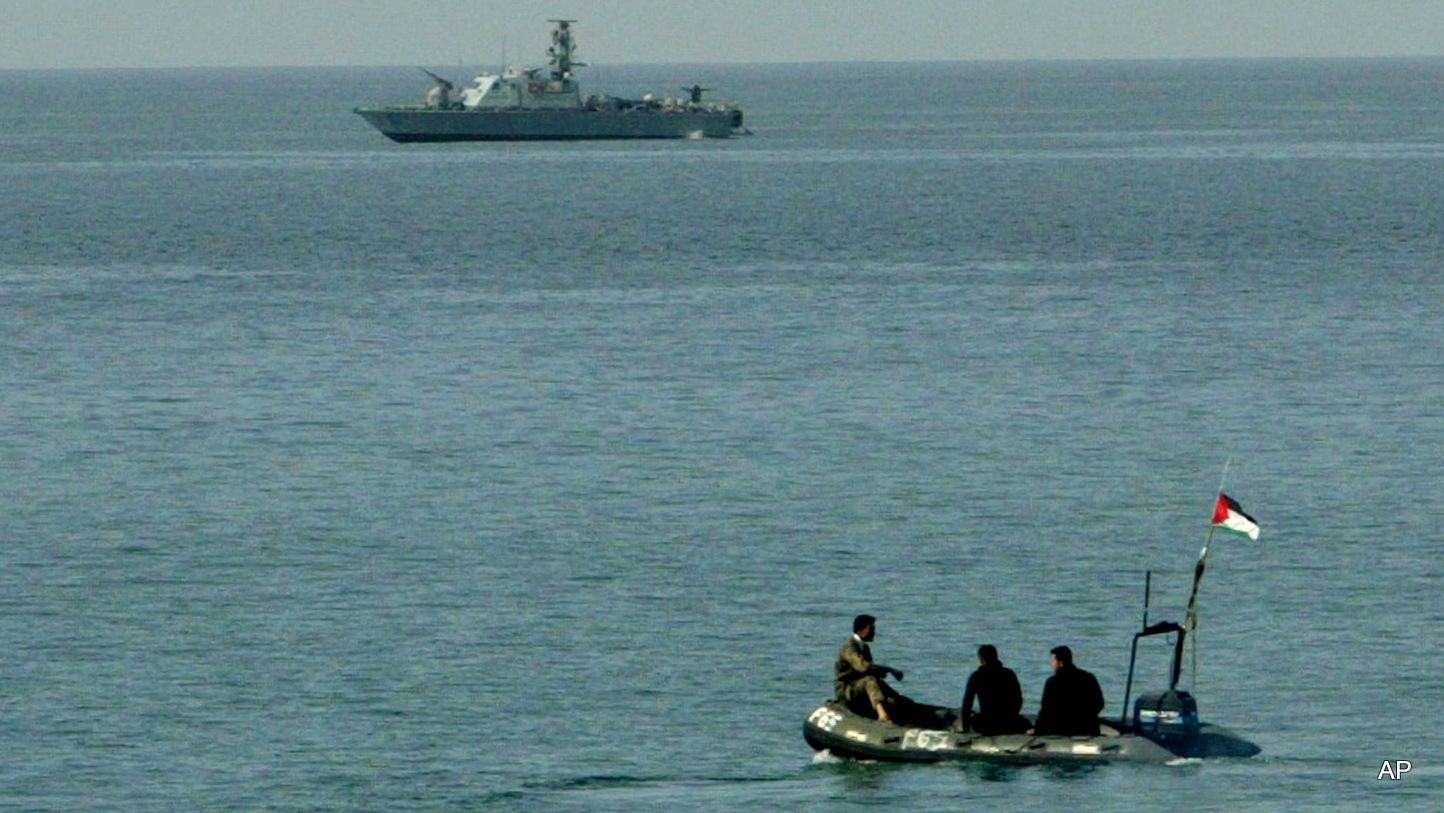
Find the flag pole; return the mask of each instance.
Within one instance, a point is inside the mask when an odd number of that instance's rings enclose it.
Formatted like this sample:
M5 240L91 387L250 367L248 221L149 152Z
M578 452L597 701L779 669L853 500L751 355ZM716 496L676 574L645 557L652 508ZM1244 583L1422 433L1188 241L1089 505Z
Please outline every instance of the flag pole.
M1214 526L1210 525L1209 531L1195 566L1191 590L1185 614L1185 626L1191 636L1197 626L1197 597L1201 580L1205 572L1207 555L1214 531Z
M1188 637L1191 659L1191 669L1190 688L1196 683L1197 675L1197 653L1196 649L1197 637L1196 632L1198 624L1197 599L1200 583L1205 571L1208 551L1215 528L1211 524L1209 531L1196 563L1194 573L1190 595L1185 614L1185 633Z
M1201 580L1205 572L1208 550L1216 527L1212 521L1212 514L1223 494L1231 458L1227 458L1225 463L1216 495L1211 507L1209 530L1195 566L1194 574L1189 598L1185 614L1185 634L1188 638L1191 660L1191 670L1190 687L1197 682L1197 654L1196 647L1197 639L1196 632L1198 623L1197 606L1197 598Z

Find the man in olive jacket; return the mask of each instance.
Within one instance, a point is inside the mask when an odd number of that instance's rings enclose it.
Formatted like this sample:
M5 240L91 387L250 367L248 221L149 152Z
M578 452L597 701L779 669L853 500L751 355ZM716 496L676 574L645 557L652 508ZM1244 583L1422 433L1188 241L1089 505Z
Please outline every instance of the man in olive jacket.
M840 648L835 667L835 687L837 699L858 713L865 714L867 706L860 702L865 696L876 719L892 722L894 714L910 702L882 681L889 673L901 681L905 674L900 670L873 662L868 643L874 639L876 632L876 619L869 615L858 615L854 621L852 635Z

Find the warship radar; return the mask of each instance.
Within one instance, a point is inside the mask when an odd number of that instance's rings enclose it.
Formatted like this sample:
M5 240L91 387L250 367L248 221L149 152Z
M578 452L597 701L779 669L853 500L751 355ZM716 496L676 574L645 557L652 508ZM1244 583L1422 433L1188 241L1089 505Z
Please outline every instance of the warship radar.
M656 98L650 93L638 101L596 94L583 98L573 70L586 65L573 59L578 45L572 29L573 20L553 19L552 45L548 50L549 68L504 68L500 74L483 73L458 93L453 82L422 68L434 82L424 104L363 107L354 111L386 136L397 142L487 141L682 138L723 138L745 133L743 111L736 104L704 101L705 88L698 84L682 88L687 96Z

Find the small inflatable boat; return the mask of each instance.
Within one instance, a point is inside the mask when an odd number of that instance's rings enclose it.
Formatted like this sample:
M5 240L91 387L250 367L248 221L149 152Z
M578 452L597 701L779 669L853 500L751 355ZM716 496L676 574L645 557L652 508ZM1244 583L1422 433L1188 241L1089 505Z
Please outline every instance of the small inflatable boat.
M916 762L967 760L1001 763L1090 763L1119 761L1162 763L1191 758L1252 757L1262 749L1226 728L1199 721L1196 701L1188 692L1177 690L1187 629L1173 621L1147 625L1148 586L1145 588L1144 628L1134 635L1123 704L1124 716L1119 720L1100 719L1098 736L1008 734L992 736L957 731L959 709L912 704L897 724L862 715L835 700L824 702L809 714L802 729L806 740L817 751L827 750L837 757L885 761ZM1176 635L1169 690L1137 696L1130 721L1128 712L1139 640L1155 635ZM1202 556L1195 574L1194 596L1202 569Z
M1138 708L1143 709L1142 725L1125 728L1102 720L1099 736L1073 736L1016 734L992 736L956 732L957 709L932 706L916 706L911 725L900 725L862 716L837 701L823 702L808 715L802 731L811 748L845 758L901 762L976 761L1013 764L1128 762L1166 763L1186 758L1249 757L1261 749L1225 728L1198 722L1192 699L1186 692L1167 692L1138 698Z

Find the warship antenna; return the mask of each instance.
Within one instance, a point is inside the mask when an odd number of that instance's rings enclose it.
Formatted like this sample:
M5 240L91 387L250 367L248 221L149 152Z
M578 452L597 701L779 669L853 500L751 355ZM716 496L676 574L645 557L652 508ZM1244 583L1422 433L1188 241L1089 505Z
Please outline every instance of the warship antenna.
M548 52L551 57L551 61L554 66L553 79L562 80L570 78L572 67L586 66L584 62L573 62L572 57L576 44L569 26L577 20L573 19L548 19L557 26L552 33L552 46Z

